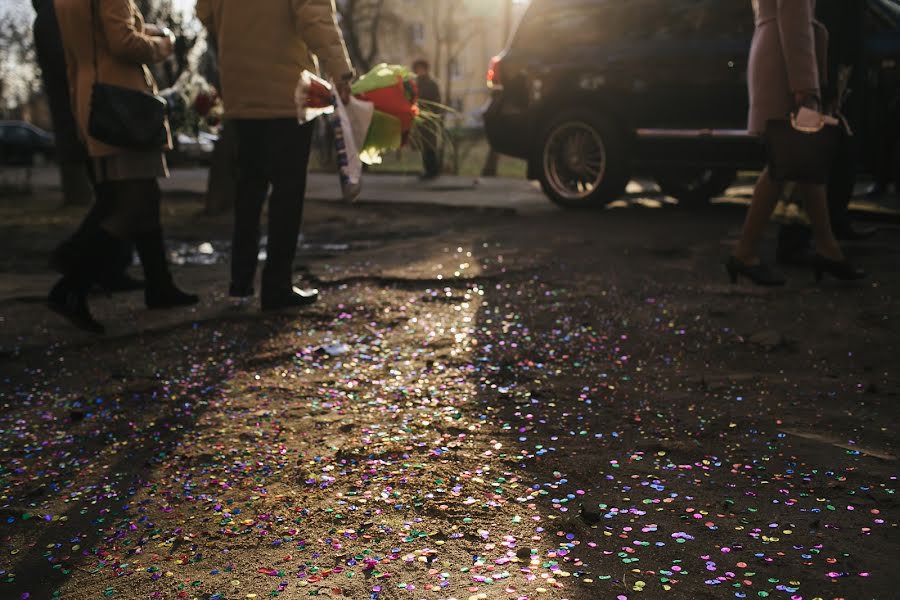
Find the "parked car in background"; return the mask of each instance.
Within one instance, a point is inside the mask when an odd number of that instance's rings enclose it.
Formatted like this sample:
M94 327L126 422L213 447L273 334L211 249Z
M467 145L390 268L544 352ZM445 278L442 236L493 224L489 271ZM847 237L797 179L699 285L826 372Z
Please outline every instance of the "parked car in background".
M55 156L55 142L52 134L23 121L0 121L0 165L29 167L34 165L37 160L49 161Z
M727 189L741 169L759 169L763 163L761 144L746 132L748 106L747 67L754 26L752 7L748 0L533 0L508 48L491 63L487 77L493 98L484 118L488 139L496 151L528 160L528 177L540 180L545 193L556 203L569 207L604 205L620 196L633 175L654 177L664 192L684 202L706 201ZM884 127L884 123L897 123L900 92L900 0L859 0L867 3L866 41L868 121L860 132L865 149L883 148L883 137L898 134ZM869 165L877 158L869 151L865 157Z

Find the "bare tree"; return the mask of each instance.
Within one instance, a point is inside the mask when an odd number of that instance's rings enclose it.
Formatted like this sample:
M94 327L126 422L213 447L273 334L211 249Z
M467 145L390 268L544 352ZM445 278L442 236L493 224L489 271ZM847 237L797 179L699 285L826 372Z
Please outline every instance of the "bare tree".
M481 173L482 177L496 177L498 173L499 161L499 154L491 147ZM512 32L512 26L513 0L504 0L503 27L504 34L506 38L507 43L509 43L509 38Z
M0 112L9 113L12 109L20 107L35 95L39 88L39 81L33 37L31 30L31 15L22 10L5 10L0 15L0 67Z
M443 76L444 84L443 96L446 104L453 106L454 84L462 53L475 38L485 35L485 24L482 19L474 18L467 14L464 0L431 0L430 7L435 46L434 61L436 72ZM451 157L451 172L458 173L461 158L459 144L454 144Z
M341 26L352 63L362 72L367 72L373 67L380 53L381 28L386 16L385 0L341 0L337 5Z

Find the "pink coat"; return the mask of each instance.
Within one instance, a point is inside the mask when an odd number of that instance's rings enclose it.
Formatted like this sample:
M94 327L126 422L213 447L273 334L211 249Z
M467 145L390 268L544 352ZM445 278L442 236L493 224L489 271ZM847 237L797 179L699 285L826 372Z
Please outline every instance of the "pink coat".
M748 71L750 99L750 109L748 129L753 134L763 134L767 120L787 117L795 107L793 96L796 92L809 91L820 93L826 77L828 30L815 19L815 0L760 0Z

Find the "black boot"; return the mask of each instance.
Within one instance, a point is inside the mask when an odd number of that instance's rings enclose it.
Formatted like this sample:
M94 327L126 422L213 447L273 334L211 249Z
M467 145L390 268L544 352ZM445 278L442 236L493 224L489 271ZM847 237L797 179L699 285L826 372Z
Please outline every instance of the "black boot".
M111 260L120 244L118 240L100 228L73 237L56 255L63 277L50 292L48 299L48 307L67 319L78 328L94 333L104 333L104 327L91 316L87 301L87 295L92 286L107 277L112 265Z
M133 252L133 244L120 240L119 247L115 254L115 259L104 272L96 285L104 291L111 293L141 290L145 288L144 281L131 277L127 271L132 262ZM90 234L86 227L77 232L70 238L61 243L51 254L49 265L52 270L64 274L73 268L73 261L79 252L78 248L84 238Z
M87 302L87 291L83 281L74 278L63 276L50 292L48 299L49 308L65 318L78 328L91 333L102 334L106 332L103 325L96 321L90 312Z
M132 243L123 241L116 257L116 261L109 275L105 281L100 282L103 289L111 293L120 292L127 292L145 289L145 281L134 278L128 273L128 269L133 262L134 254L134 247Z
M199 302L198 296L184 292L175 285L169 269L161 230L138 234L135 238L135 246L143 267L146 281L145 300L147 307L151 309L166 309L194 305Z

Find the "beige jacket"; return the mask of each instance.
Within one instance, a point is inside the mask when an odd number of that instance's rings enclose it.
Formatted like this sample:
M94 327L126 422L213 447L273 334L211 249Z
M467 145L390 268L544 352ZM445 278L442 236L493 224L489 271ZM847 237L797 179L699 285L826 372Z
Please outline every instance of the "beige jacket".
M749 131L758 134L764 132L767 120L785 118L794 108L794 92L820 92L827 74L828 31L823 25L815 20L816 0L760 0L755 32L748 68L750 100Z
M92 89L95 81L94 58L94 44L96 39L98 68L101 82L149 92L157 92L156 84L146 65L161 61L164 57L164 38L145 35L143 17L132 0L54 0L66 59L71 98L80 136L85 141L90 157L100 157L124 153L125 149L105 145L89 136L88 129ZM92 28L91 1L96 2L97 17ZM172 148L170 142L160 150Z
M293 95L302 70L315 71L314 54L323 73L336 80L353 74L352 68L341 32L336 21L336 10L332 0L197 0L197 14L217 43L223 99L228 118L258 119L295 117L297 113Z

